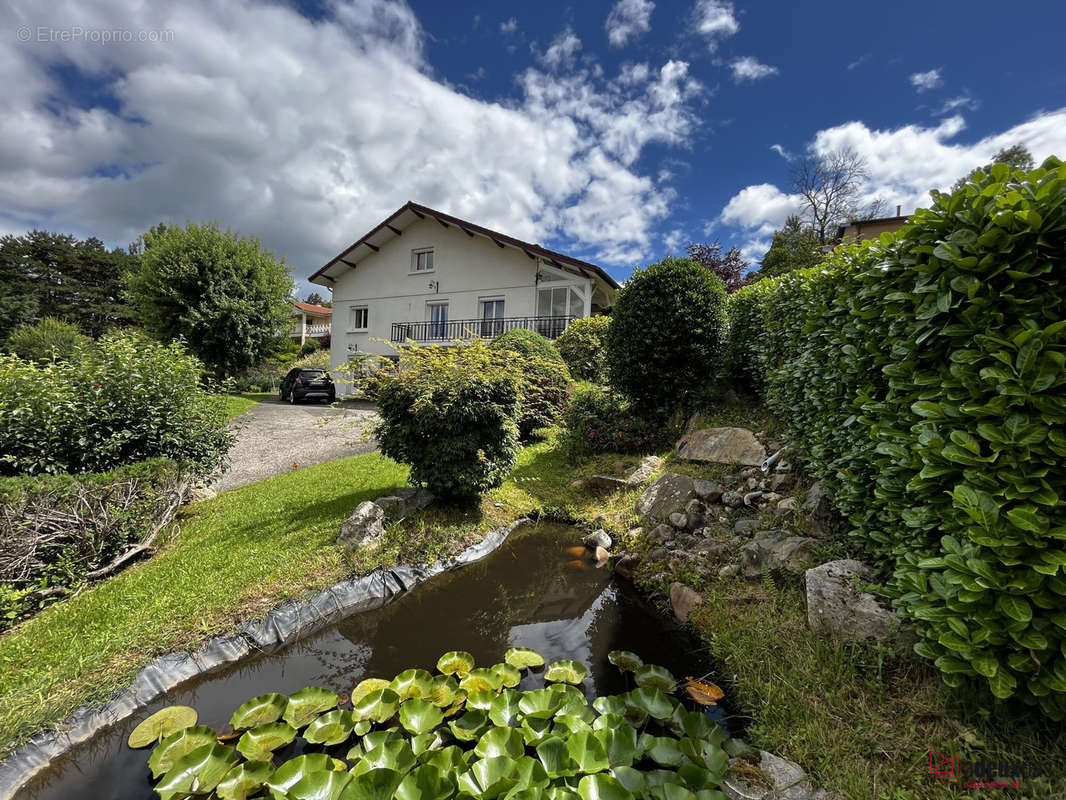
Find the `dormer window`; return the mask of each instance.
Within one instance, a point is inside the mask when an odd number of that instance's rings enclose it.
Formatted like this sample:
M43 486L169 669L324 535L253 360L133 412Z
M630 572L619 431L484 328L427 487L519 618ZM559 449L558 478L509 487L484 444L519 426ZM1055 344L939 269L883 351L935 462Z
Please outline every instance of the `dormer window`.
M414 273L434 272L434 252L431 247L412 251L412 261L411 272Z

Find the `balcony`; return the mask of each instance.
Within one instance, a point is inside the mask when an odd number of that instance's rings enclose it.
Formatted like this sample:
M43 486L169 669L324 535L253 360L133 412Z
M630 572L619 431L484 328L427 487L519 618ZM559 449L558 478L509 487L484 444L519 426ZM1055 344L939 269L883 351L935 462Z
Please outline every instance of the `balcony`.
M391 328L391 342L413 341L419 343L444 343L455 340L492 339L512 330L521 329L533 330L549 339L556 339L577 316L532 316L489 319L470 319L441 321L393 322Z
M290 332L290 337L299 340L302 334L304 339L311 338L319 338L331 335L331 323L309 323L303 326L296 324Z

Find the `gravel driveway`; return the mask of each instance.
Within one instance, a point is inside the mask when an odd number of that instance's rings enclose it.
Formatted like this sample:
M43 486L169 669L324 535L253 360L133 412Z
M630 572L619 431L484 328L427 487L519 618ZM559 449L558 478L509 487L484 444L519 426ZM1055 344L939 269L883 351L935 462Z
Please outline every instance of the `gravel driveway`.
M337 408L315 403L291 405L272 399L260 403L233 421L232 425L238 432L237 442L230 451L230 468L211 488L221 492L289 471L294 463L305 466L375 450L378 443L367 434L379 417L370 403L346 403Z

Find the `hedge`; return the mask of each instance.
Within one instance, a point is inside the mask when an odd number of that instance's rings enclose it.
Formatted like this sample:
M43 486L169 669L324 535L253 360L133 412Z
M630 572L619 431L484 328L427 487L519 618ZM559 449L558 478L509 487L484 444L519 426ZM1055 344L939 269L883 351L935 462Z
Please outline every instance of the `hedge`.
M1026 174L998 164L950 194L935 193L931 209L919 209L901 231L864 245L838 249L826 265L761 283L732 300L731 351L751 354L767 405L788 427L837 506L847 515L868 552L890 565L897 607L914 621L920 639L914 650L938 664L948 685L985 687L1000 699L1015 697L1060 720L1066 715L1066 519L1066 432L1066 166L1051 158L1041 168Z

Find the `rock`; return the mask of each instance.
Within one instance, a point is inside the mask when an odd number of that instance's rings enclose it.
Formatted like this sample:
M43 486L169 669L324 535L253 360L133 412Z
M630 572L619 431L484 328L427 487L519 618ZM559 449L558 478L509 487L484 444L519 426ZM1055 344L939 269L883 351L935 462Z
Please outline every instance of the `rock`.
M576 489L583 489L586 485L586 481L583 479L576 479L570 483L570 487Z
M632 580L636 569L641 562L641 555L627 552L622 554L615 565L615 570L618 575L628 580Z
M802 507L803 511L810 516L817 525L824 530L833 530L837 524L837 513L830 503L820 482L815 482L809 489Z
M650 479L653 474L662 468L663 459L654 455L643 458L640 464L627 476L625 481L628 487L633 488L645 485Z
M586 484L591 488L604 491L613 491L628 488L628 482L623 478L614 476L597 474L593 475L586 479Z
M759 751L760 759L757 766L772 788L744 779L742 770L737 768L741 759L730 759L730 767L720 788L730 800L826 800L827 794L824 789L815 789L810 783L803 769L797 764L764 751Z
M374 501L384 511L386 519L393 520L399 520L427 507L434 501L435 497L430 491L424 488L405 488L398 490L392 495L380 498Z
M687 621L693 609L703 603L703 599L701 595L689 587L674 581L670 586L670 597L675 617L681 622Z
M795 478L790 474L775 473L770 477L770 487L772 491L780 491L789 489L795 484Z
M379 543L384 531L385 512L377 503L370 501L364 501L357 506L350 516L340 527L337 543L353 549L365 545L375 545Z
M693 531L704 526L706 517L706 507L700 500L694 499L687 504L686 509L686 529Z
M189 489L186 501L188 503L196 503L205 501L213 498L217 495L217 491L209 486L200 484L193 486Z
M614 471L617 476L624 476L628 468L628 466L625 461L621 460L616 460L613 465Z
M673 473L665 473L644 491L637 504L637 512L647 520L659 522L666 520L674 513L682 513L690 500L695 498L694 482L689 476Z
M674 527L682 530L686 528L687 520L687 515L683 512L676 512L669 515L669 523Z
M792 496L779 501L775 509L774 514L775 520L782 521L786 521L792 519L795 514L796 501Z
M709 567L717 566L729 560L732 555L732 549L728 543L723 541L710 541L703 545L700 552L703 556L706 563Z
M599 547L609 550L613 543L611 538L606 531L599 529L585 537L584 542L586 547L593 550Z
M597 546L594 551L595 559L600 566L612 557L608 550L600 546Z
M847 559L828 562L806 571L805 576L809 628L831 639L846 642L884 642L895 638L899 632L899 618L873 594L859 591L855 585L857 579L868 578L871 573L868 567L855 560Z
M734 487L740 481L740 477L736 475L730 474L723 477L722 482L725 487Z
M765 449L755 438L751 431L743 428L724 427L689 431L675 444L675 455L685 460L726 464L736 464L759 467L766 458Z
M650 531L647 536L648 541L654 543L663 544L672 540L676 534L676 530L667 524L660 524Z
M779 531L765 531L757 534L753 540L741 546L739 552L742 574L746 577L758 577L766 570L781 570L796 574L803 572L812 559L813 550L818 543L815 538L796 536L783 536Z
M736 508L742 506L744 503L744 496L739 492L732 490L730 490L723 493L721 500L724 505L730 508Z
M721 579L728 579L736 577L739 574L740 568L738 564L729 564L719 569L718 576Z
M694 480L694 489L698 498L708 503L716 503L721 497L723 492L723 488L720 483L700 479Z
M759 530L761 523L755 519L741 519L736 522L733 527L734 533L738 535L750 535Z

